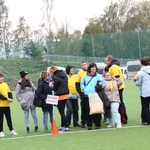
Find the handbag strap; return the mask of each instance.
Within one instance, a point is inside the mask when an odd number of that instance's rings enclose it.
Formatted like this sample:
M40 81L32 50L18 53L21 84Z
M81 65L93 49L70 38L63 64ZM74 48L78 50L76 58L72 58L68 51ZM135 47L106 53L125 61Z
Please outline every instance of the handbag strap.
M84 90L91 81L95 75L93 76L92 77L88 82L84 88Z

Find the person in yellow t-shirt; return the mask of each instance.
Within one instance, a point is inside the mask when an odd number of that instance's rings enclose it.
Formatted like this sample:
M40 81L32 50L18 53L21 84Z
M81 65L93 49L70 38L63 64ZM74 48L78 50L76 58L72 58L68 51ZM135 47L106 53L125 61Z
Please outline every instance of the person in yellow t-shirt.
M85 105L86 107L84 95L83 91L81 91L80 87L80 83L83 77L87 74L88 62L84 60L83 60L81 64L82 69L78 72L77 77L76 85L76 89L79 94L81 101L81 128L85 128L85 125L87 121L86 110Z
M66 113L67 117L67 123L70 127L71 121L71 116L73 113L73 123L74 127L80 127L80 124L78 122L79 118L78 115L79 117L78 112L79 108L78 103L78 93L77 93L75 84L77 79L77 75L74 74L74 70L75 71L73 66L69 66L69 64L66 68L66 72L68 76L68 83L69 93L69 97L67 101L67 109Z
M8 128L9 126L10 134L13 135L17 135L16 131L13 130L12 120L11 117L11 113L9 103L14 101L13 100L12 94L8 85L6 85L8 84L4 82L4 75L0 73L0 137L4 137L5 135L3 131L3 123L4 115L5 115L7 122Z
M128 120L127 113L126 114L126 109L125 105L123 101L123 91L125 87L123 76L120 68L120 64L118 60L115 59L112 55L108 55L106 58L106 62L108 69L108 70L114 77L119 78L122 80L122 84L119 86L119 90L120 102L121 102L119 107L119 111L121 115L121 123L123 124L127 124Z

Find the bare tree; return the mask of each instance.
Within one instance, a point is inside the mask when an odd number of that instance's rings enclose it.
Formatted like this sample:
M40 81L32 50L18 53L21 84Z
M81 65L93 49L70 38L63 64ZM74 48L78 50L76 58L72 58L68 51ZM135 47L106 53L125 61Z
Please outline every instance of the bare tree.
M8 39L9 33L9 29L11 25L11 23L8 19L8 8L5 4L5 1L4 0L0 0L0 36L1 34L0 41L0 46L2 51L1 52L1 56L4 58L6 58L6 52L9 51L9 47L8 44L9 46Z
M43 0L43 5L42 9L43 15L42 20L43 24L42 22L41 26L46 32L47 39L48 38L52 38L53 36L53 28L55 27L53 27L56 21L56 20L53 14L53 0Z
M18 22L17 29L12 32L13 33L13 37L12 41L14 46L14 51L19 52L19 55L22 55L22 57L25 57L24 47L26 47L26 45L30 40L31 37L32 39L32 31L31 33L29 25L26 23L26 21L24 17L20 17Z

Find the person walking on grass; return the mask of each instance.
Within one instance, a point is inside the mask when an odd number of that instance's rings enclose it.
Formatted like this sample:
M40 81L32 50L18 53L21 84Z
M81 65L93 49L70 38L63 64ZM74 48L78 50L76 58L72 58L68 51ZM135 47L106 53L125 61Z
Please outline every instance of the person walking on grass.
M92 130L92 124L94 120L95 125L95 129L100 129L101 124L100 119L101 121L101 114L97 114L89 115L90 111L89 103L89 99L88 94L92 93L96 91L96 88L95 88L97 84L101 85L103 89L105 85L105 82L101 75L97 73L98 69L96 64L94 63L90 63L92 64L89 64L87 71L87 73L82 79L80 84L82 92L83 90L84 92L84 99L86 114L88 130Z
M12 121L11 116L11 112L10 108L9 103L13 102L13 97L9 87L5 81L4 83L4 75L0 73L0 137L4 137L5 135L3 129L3 125L4 115L5 115L7 122L8 127L10 131L10 134L13 135L17 135L17 132L14 130L13 129Z
M36 113L36 108L33 104L34 97L35 93L35 87L33 83L29 80L28 72L24 71L21 71L20 74L21 78L18 82L16 88L16 98L20 103L22 109L24 113L24 121L26 128L28 134L30 132L29 123L29 111L31 111L31 113L34 123L34 131L37 132L38 130L38 119Z
M110 110L111 114L111 118L109 118L109 125L106 127L110 128L114 126L115 126L116 123L117 127L117 128L121 128L122 127L121 124L121 120L119 112L118 112L120 101L119 93L118 88L122 83L121 79L120 78L116 78L112 76L109 72L106 72L104 75L104 77L106 85L104 88L104 92L106 93L106 97L107 95L109 102L110 100L110 105L111 109Z
M128 122L128 117L126 112L126 108L125 104L123 100L123 91L125 87L124 80L121 70L119 65L121 64L111 55L109 55L106 57L106 61L107 67L105 68L109 69L104 71L109 71L111 75L115 77L116 78L120 78L122 80L122 84L119 86L119 90L120 102L119 110L121 117L121 123L123 124L127 124Z
M40 80L39 78L37 90L36 92L37 96L43 100L43 104L42 108L43 114L43 119L44 131L47 132L49 131L48 126L48 113L50 116L50 123L52 128L53 112L53 105L51 104L47 104L46 101L47 95L52 95L52 91L49 85L49 77L50 77L48 72L46 71L42 71L40 75Z
M140 87L141 104L141 113L142 125L150 125L150 107L149 109L150 101L150 59L149 57L145 57L140 60L141 65L141 69L134 78L134 81L135 85Z
M83 91L81 90L80 85L82 78L87 74L88 62L84 60L83 60L81 64L82 69L78 72L77 77L76 85L76 89L80 97L81 101L80 106L81 104L81 128L85 128L85 126L87 122L86 110L85 105L86 107L86 102Z
M79 108L78 103L78 97L79 97L77 92L76 89L75 84L77 79L77 75L74 74L74 68L73 66L69 66L69 64L66 68L66 72L68 76L68 83L69 93L69 97L67 101L67 112L66 110L67 118L67 123L70 127L71 121L71 116L73 113L73 123L74 127L80 127L80 124L78 122L79 118L78 115L79 117L78 112Z
M69 131L69 127L67 123L67 118L65 114L65 110L66 104L68 97L69 92L68 85L68 80L67 76L65 72L61 70L58 70L58 68L54 66L51 66L49 73L52 75L53 85L52 87L51 87L54 92L54 95L58 96L58 105L57 105L59 113L61 117L61 126L58 130L60 131L58 132L67 132Z

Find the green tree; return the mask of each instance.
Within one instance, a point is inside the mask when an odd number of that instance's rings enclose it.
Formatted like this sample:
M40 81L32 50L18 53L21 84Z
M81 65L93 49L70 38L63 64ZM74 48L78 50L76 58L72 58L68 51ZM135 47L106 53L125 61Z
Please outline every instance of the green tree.
M111 4L105 8L104 13L105 14L100 15L100 17L91 18L88 24L85 28L81 44L81 49L84 54L87 55L91 56L92 55L91 50L93 44L91 42L91 35L93 35L93 39L95 55L98 56L104 57L109 54L111 54L115 56L115 57L128 58L136 58L134 59L140 58L140 55L143 56L148 53L149 49L149 42L148 37L149 37L150 19L150 1L134 2L136 1L130 0L120 0L116 2L111 2ZM128 32L131 31L133 32ZM141 55L140 53L141 50Z
M137 30L142 30L149 29L150 27L150 1L144 1L137 3L133 6L131 7L127 13L127 15L124 25L122 29L122 31L129 31L139 29Z
M31 41L26 45L28 46L24 47L25 51L25 54L28 56L26 57L30 57L34 60L43 60L44 54L44 47L38 43L33 41Z

